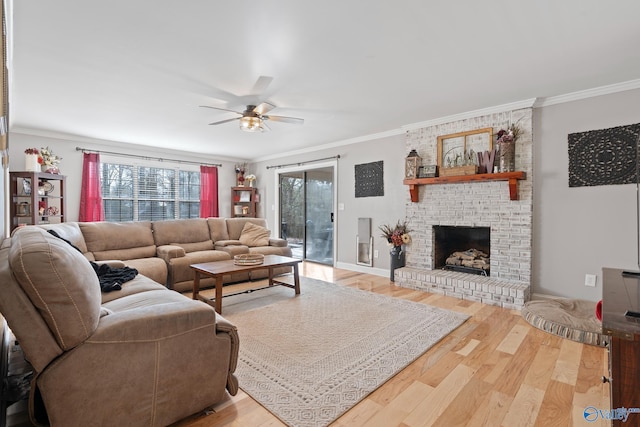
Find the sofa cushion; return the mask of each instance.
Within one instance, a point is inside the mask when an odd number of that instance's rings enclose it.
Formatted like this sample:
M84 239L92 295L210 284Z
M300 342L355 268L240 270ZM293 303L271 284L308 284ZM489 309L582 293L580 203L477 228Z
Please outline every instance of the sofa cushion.
M243 228L239 240L242 244L250 247L263 246L268 246L271 233L271 231L263 227L254 224L248 221Z
M213 242L217 242L223 240L229 240L229 235L227 229L227 224L225 218L207 218L207 222L209 227L210 233L210 237Z
M150 221L140 221L138 222L122 222L118 223L104 222L90 222L78 223L83 234L88 250L93 253L96 260L128 260L142 258L155 257L156 253L156 249Z
M79 226L77 222L66 222L68 223L50 224L39 225L46 230L52 230L56 232L59 236L67 240L76 247L86 256L88 252L87 246L84 238Z
M171 245L182 247L185 251L187 253L198 251L213 250L214 248L213 242L210 240L206 240L206 241L190 243L171 243Z
M197 242L202 242L210 239L209 228L205 219L195 218L190 219L184 219L156 221L152 222L154 240L156 245L168 245Z
M79 252L62 240L37 227L24 227L15 232L9 255L9 262L17 280L50 329L60 347L65 350L71 349L88 338L97 327L100 315L101 293L98 278L88 260Z
M120 290L102 294L102 303L104 308L106 303L119 299L126 296L140 293L144 294L149 291L163 290L167 290L165 286L158 283L142 275L138 275L132 280L122 284L122 289Z
M146 258L132 259L124 261L127 267L135 268L142 275L160 284L165 285L167 278L167 264L163 259L156 257L148 257Z
M226 240L238 240L246 223L251 223L262 227L267 228L267 223L265 219L261 218L248 218L240 217L238 218L226 218L227 229L228 231L228 236Z

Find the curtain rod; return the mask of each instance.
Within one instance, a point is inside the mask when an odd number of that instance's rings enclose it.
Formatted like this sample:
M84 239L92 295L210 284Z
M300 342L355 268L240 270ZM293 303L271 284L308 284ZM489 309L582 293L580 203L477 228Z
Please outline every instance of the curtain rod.
M321 161L333 159L340 159L340 155L318 159L299 162L295 163L283 164L279 165L267 166L266 169L280 168L290 166L301 166L310 163L320 162Z
M218 167L222 167L222 164L209 163L205 162L198 162L182 160L146 156L130 154L114 152L99 150L88 149L79 147L76 147L76 151L88 152L97 153L101 153L124 157L137 158L147 160L168 161L187 164L201 165L205 165Z

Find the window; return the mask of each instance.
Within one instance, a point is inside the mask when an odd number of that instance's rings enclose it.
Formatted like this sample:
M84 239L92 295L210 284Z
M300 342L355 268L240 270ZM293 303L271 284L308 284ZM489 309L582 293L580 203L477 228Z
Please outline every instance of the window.
M198 218L200 209L200 172L167 167L159 167L112 163L100 163L101 184L106 221L134 221L188 218Z

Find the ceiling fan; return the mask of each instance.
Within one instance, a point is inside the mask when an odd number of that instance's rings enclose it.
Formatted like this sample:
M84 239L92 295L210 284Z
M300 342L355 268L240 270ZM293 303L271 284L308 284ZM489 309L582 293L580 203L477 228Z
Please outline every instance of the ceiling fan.
M262 132L270 129L265 122L270 121L298 124L304 124L304 119L300 118L271 115L267 115L268 112L276 107L275 105L265 102L258 105L247 105L245 110L241 112L224 108L209 106L201 106L201 107L214 109L231 112L239 115L240 117L209 123L209 125L217 125L227 123L232 121L239 120L241 130L249 132Z

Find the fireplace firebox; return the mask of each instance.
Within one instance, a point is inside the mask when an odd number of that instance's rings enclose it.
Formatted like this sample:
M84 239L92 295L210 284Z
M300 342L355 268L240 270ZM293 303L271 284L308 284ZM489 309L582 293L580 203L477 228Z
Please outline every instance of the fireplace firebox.
M490 251L490 227L452 226L445 226L439 225L433 226L434 252L433 260L434 262L434 269L448 269L473 274L490 275L489 261ZM447 263L447 260L452 258L455 254L461 256L465 261L457 264ZM469 262L470 258L475 256L479 257L477 262ZM481 255L485 254L486 258Z

